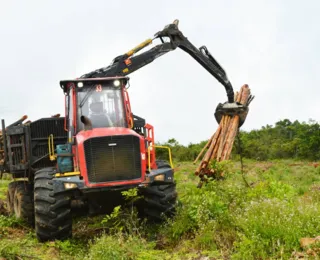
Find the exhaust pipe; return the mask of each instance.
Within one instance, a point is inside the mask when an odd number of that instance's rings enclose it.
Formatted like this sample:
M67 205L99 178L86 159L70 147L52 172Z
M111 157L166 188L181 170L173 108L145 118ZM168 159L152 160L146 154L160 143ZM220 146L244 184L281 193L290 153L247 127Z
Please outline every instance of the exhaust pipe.
M80 118L82 123L84 124L85 128L85 130L92 130L92 124L91 120L87 117L85 116L81 116L81 118Z

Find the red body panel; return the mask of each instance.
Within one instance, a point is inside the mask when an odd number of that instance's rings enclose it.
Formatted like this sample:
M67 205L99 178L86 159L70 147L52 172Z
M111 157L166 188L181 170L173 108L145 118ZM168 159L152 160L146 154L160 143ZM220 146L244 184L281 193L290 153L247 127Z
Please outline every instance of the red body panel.
M131 129L118 127L112 128L97 128L90 130L83 131L79 132L76 136L77 152L77 156L81 174L87 187L101 187L122 185L139 184L145 180L146 168L147 162L145 154L146 154L145 147L144 138ZM111 136L115 136L117 135L133 135L139 137L140 141L140 155L142 168L141 175L140 179L124 181L116 181L103 183L93 184L89 183L87 173L84 148L84 141L88 139L96 137Z

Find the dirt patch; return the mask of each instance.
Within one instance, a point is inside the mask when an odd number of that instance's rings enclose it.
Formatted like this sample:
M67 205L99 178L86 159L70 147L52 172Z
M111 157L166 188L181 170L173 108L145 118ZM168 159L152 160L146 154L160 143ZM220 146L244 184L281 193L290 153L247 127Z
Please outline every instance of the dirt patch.
M261 172L264 172L268 170L275 165L271 162L258 162L260 163L256 163L254 167L255 167L255 169L259 168L259 169L263 171Z
M20 228L4 227L5 228L1 228L0 233L0 237L4 237L8 239L12 239L21 238L25 237L26 231Z
M320 163L310 163L307 165L312 166L315 168L320 167Z
M59 259L56 257L60 256L60 250L52 246L49 246L51 247L47 250L46 254L49 260L49 256L52 259Z

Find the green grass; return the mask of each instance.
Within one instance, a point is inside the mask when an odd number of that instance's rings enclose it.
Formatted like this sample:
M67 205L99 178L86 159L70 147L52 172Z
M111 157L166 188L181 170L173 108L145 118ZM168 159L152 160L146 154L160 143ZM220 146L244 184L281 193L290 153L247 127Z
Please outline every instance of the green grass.
M300 238L320 236L320 168L315 168L306 164L291 166L292 161L281 161L263 162L245 161L245 182L241 173L239 162L227 163L225 179L211 182L200 189L196 188L199 179L193 173L196 166L189 162L183 163L175 163L176 171L177 188L179 196L179 205L176 216L159 226L143 224L139 225L134 212L119 212L107 218L103 216L79 218L74 220L74 238L63 242L59 241L44 243L38 243L33 230L11 217L0 216L0 256L9 259L146 259L199 259L204 256L210 259L289 259L294 251L303 252L299 244ZM4 198L8 181L0 181L0 199ZM101 223L107 219L107 223Z
M6 198L6 192L9 181L7 180L0 180L0 199L3 200Z

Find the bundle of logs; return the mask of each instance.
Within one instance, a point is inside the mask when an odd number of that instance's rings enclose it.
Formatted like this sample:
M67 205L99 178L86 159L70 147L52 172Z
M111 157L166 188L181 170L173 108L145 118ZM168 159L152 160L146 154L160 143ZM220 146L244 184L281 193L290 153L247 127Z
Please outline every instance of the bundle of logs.
M217 175L218 173L210 167L210 163L214 161L218 162L226 160L229 160L232 150L234 142L240 126L240 119L239 115L223 115L221 119L220 123L216 131L208 141L194 162L194 165L202 156L202 159L195 172L196 175L200 177L200 181L199 186L201 186L204 181L207 177L222 177ZM251 94L250 89L248 85L243 85L238 93L236 91L235 101L243 105L248 106L253 99L254 98Z

